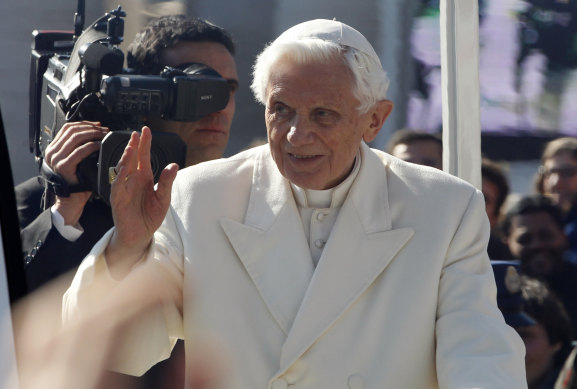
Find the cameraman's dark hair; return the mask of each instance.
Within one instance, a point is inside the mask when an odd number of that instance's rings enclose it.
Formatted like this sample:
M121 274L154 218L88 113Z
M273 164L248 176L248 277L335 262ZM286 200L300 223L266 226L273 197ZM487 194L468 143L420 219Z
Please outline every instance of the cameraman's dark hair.
M156 18L149 22L136 36L133 42L128 46L127 55L127 65L138 74L159 74L163 67L160 65L161 51L174 46L181 42L213 42L221 44L233 55L235 54L235 46L229 33L221 27L199 18L189 18L184 15L170 15Z
M511 223L513 217L519 215L525 215L540 212L548 213L552 218L555 224L558 225L561 230L564 228L563 217L561 210L551 199L538 193L537 195L528 195L521 198L510 207L506 212L500 226L501 232L506 238L510 235Z
M387 153L392 154L393 149L399 144L409 144L414 142L423 141L431 141L439 145L441 151L443 147L442 137L438 134L425 132L408 128L404 128L394 132L386 145L385 150Z
M524 302L524 311L544 327L549 340L552 345L559 343L566 344L570 343L573 338L571 322L565 307L562 302L556 295L552 293L544 283L536 279L522 276L521 289Z
M502 207L506 200L510 190L509 184L506 176L502 167L496 162L485 157L483 157L481 166L482 178L484 178L491 182L497 186L499 192L496 201L496 212L500 213Z

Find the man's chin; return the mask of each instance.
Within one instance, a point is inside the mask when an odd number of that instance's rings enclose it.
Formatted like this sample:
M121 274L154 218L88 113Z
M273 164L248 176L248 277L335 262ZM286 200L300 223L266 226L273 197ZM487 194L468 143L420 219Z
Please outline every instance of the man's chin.
M562 260L555 255L549 255L551 256L544 257L540 256L539 258L530 258L525 260L528 266L527 267L530 272L532 276L548 276L554 273L556 265Z
M551 273L551 267L546 265L540 264L534 264L530 266L532 275L535 276L549 276Z

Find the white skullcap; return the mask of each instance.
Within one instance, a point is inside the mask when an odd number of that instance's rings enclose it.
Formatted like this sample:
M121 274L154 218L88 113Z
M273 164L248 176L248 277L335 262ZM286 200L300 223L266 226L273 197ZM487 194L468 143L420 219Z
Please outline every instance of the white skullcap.
M336 43L345 46L351 47L366 54L380 64L380 60L372 46L366 38L357 30L339 21L323 19L317 19L304 22L296 25L288 29L277 38L274 42L292 41L310 38L319 39Z

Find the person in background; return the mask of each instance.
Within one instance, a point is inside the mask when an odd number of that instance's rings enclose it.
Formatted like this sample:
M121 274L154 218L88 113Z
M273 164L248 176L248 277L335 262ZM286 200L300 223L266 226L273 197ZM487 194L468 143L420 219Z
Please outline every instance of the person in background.
M497 301L507 323L519 333L525 344L526 352L525 361L527 380L529 389L573 389L577 387L577 382L574 378L575 365L571 355L573 347L572 342L573 338L571 322L563 304L554 294L550 292L544 283L534 278L519 275L519 261L506 261L497 260L491 261L497 286Z
M443 148L442 139L436 134L429 133L410 129L402 129L393 133L386 146L385 151L390 154L405 161L436 168L442 171L442 156Z
M503 168L496 162L485 157L482 160L481 168L482 180L482 190L485 200L486 210L489 220L491 229L497 228L499 220L501 216L504 204L507 199L510 190L509 183Z
M496 162L484 157L481 164L482 186L482 191L485 201L485 207L490 223L491 233L488 248L488 254L490 259L495 260L502 260L513 259L507 247L499 233L498 224L502 214L503 207L510 191L508 180L503 168Z
M132 284L146 281L165 303L137 319L115 346L113 365L125 372L139 375L168 354L177 338L185 338L187 362L198 356L193 341L205 338L215 339L227 352L231 366L220 382L222 388L298 388L379 387L404 388L526 388L522 340L505 322L495 300L496 286L486 251L489 227L481 192L467 182L436 169L405 162L366 145L376 137L393 106L386 98L388 79L372 46L360 32L339 21L318 19L304 22L285 31L258 55L254 68L252 91L264 106L268 143L228 158L192 166L178 172L175 165L167 165L155 188L149 158L151 135L147 127L133 135L120 161L111 196L115 225L86 257L62 303L67 324L91 316L92 304L130 294Z
M574 362L565 363L569 360L573 347L572 342L574 338L570 319L562 302L540 280L522 277L521 288L525 312L537 322L533 325L517 326L515 328L525 342L526 354L525 360L528 385L529 389L572 389L577 388L577 381L574 377L575 367Z
M567 239L563 231L562 215L559 208L550 198L540 195L528 195L521 198L510 206L504 216L501 227L502 234L514 258L520 260L522 274L541 280L560 298L568 312L573 326L577 328L577 275L577 266L564 259L568 246Z
M535 179L535 186L537 193L545 195L551 198L561 209L563 214L564 230L569 242L569 249L573 254L567 258L577 264L577 138L571 137L562 137L548 142L545 147L541 157L541 165Z

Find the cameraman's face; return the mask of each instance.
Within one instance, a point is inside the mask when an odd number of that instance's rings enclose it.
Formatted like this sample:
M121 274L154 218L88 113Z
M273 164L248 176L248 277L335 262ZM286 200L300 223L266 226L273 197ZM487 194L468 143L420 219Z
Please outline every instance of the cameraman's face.
M168 121L157 118L151 118L148 123L152 130L174 133L178 134L187 145L187 152L186 165L190 166L202 162L222 157L228 142L231 125L235 110L235 93L238 86L238 78L234 59L223 45L213 42L182 42L161 52L161 66L176 66L187 63L193 62L205 64L213 68L225 79L230 83L230 98L227 106L222 110L206 116L195 122L186 122Z

